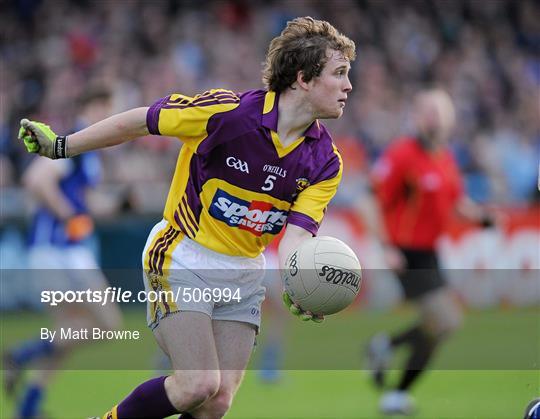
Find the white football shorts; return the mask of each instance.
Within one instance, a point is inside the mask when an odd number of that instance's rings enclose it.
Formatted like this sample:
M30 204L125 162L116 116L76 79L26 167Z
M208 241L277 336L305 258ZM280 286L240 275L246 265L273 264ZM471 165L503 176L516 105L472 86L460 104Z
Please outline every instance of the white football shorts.
M44 290L73 291L90 289L93 290L101 289L107 285L94 255L92 251L83 245L73 245L64 247L48 246L41 245L30 248L28 254L28 261L29 273L32 277L33 286L40 291Z
M152 329L158 326L161 319L172 313L184 311L193 311L205 313L212 319L244 322L254 325L257 331L260 325L261 307L265 293L265 287L261 284L264 276L265 259L262 254L254 258L232 256L218 253L200 245L181 232L172 228L168 222L163 220L154 226L148 238L142 257L144 271L143 276L147 301L147 324Z

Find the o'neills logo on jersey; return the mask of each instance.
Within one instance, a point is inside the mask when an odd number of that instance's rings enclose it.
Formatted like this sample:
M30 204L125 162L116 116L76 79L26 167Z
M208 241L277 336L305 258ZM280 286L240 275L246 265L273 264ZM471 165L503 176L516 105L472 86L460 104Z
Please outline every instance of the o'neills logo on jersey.
M209 213L215 218L223 222L232 227L237 227L242 230L246 230L257 236L261 236L264 233L276 234L280 232L286 221L288 212L276 208L270 203L262 201L246 201L232 195L218 188L215 194L209 209Z

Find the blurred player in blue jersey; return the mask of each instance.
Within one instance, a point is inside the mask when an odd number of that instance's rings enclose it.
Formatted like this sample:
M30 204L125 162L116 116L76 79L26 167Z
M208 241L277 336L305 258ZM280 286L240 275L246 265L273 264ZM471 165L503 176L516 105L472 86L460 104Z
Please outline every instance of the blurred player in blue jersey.
M279 260L277 251L274 247L275 241L265 253L266 265L266 270L263 283L266 289L265 306L268 310L265 326L265 338L262 344L258 346L260 353L259 363L257 367L259 370L259 377L263 383L275 383L281 379L284 359L285 341L284 343L287 323L287 314L282 308L281 302L282 298L281 294L283 288L279 268Z
M96 185L100 178L100 163L96 152L81 155L69 160L52 160L39 157L32 161L24 174L23 180L25 187L37 201L38 206L31 224L29 242L29 266L34 285L41 290L98 290L107 288L107 283L100 270L92 249L87 245L93 231L93 221L89 215L85 195L87 189ZM36 417L41 414L46 385L66 354L72 350L79 341L67 339L57 339L52 342L37 337L13 348L5 354L6 369L4 378L7 393L12 395L24 368L34 369L18 404L17 415L22 418ZM75 329L98 327L105 329L114 329L120 326L120 311L114 303L104 305L77 303L61 303L50 309L55 330L71 327ZM108 112L110 99L108 91L102 88L89 89L81 99L81 112L76 126L81 129L103 118Z
M355 58L355 44L326 22L307 18L297 18L289 23L280 36L272 40L267 55L263 78L268 90L252 90L239 94L224 89L214 89L192 97L172 93L148 107L137 108L114 116L67 137L57 135L45 124L22 119L20 135L28 150L52 158L72 157L88 151L118 144L150 134L176 137L183 142L164 212L164 218L151 231L143 253L144 281L147 291L180 291L180 299L167 298L148 304L148 322L158 343L171 360L174 374L146 381L102 417L109 419L132 418L162 418L180 412L183 418L220 418L227 412L242 379L260 322L260 308L265 292L262 282L265 262L261 252L287 224L279 249L280 266L299 243L316 234L328 204L335 193L341 178L343 162L327 130L318 119L339 118L342 114L351 86L348 75L351 61ZM322 317L302 311L285 295L284 300L291 312L308 320L322 321ZM194 290L210 289L214 297L208 302L200 300Z

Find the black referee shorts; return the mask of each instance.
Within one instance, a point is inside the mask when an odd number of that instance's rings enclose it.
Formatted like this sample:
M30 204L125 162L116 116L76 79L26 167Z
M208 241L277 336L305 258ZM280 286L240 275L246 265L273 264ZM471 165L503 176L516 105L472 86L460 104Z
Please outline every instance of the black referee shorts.
M406 299L412 300L417 299L434 290L444 287L446 283L440 272L438 260L435 250L423 250L400 248L407 262L407 267L406 271L398 275L398 277L401 283Z

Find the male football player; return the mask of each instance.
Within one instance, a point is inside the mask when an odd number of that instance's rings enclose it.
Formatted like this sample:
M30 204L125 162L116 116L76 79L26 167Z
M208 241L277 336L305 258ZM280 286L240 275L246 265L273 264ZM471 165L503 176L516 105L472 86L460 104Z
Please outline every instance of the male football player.
M119 144L149 134L177 137L183 142L162 219L151 231L143 253L145 287L149 291L181 291L179 300L168 298L148 305L148 322L158 343L171 360L174 374L146 381L103 417L113 419L141 417L162 418L180 412L183 418L221 417L228 411L251 353L260 320L260 306L264 296L263 277L264 258L261 254L269 242L287 225L279 250L281 267L290 252L302 241L316 234L328 204L335 193L342 174L341 158L327 130L319 119L340 118L352 87L348 75L351 61L355 58L355 44L327 22L304 17L295 19L269 45L263 77L267 89L247 91L241 94L221 89L213 89L193 97L177 94L166 96L149 107L136 108L109 118L69 136L58 136L46 125L24 119L21 123L21 135L29 151L51 158L72 157L88 151ZM292 312L306 319L321 321L323 317L303 312L285 295L284 300ZM195 297L194 289L209 289L219 297L229 295L235 298L215 298L207 302Z
M383 241L388 266L395 270L401 283L406 299L413 302L419 310L420 320L405 330L391 336L382 332L370 341L368 348L368 360L376 383L381 389L385 387L384 374L395 348L404 345L410 347L410 354L402 375L396 387L387 391L381 399L380 408L385 414L412 414L414 407L413 401L409 394L411 386L425 370L437 347L462 324L462 310L453 292L446 283L440 269L435 245L453 211L472 221L488 225L492 223L491 217L464 194L460 172L451 152L448 147L448 141L455 123L455 110L450 96L442 89L428 89L417 93L412 108L415 131L413 135L399 138L392 142L375 164L373 172L373 186L382 215L381 220L376 215L369 225Z
M47 290L64 291L105 290L108 284L98 265L92 243L93 221L90 215L86 195L87 191L99 182L101 175L101 167L98 154L94 152L80 155L68 160L33 159L23 175L23 182L26 189L38 203L29 231L29 266L34 286L40 291ZM7 394L13 394L24 369L33 369L31 377L24 387L22 398L18 401L17 415L22 418L40 416L48 384L64 358L85 340L61 339L51 340L36 338L19 344L3 354L6 364L4 380ZM121 315L118 307L114 302L103 305L88 303L61 303L47 308L58 336L60 330L79 330L97 327L107 331L120 327ZM75 126L82 129L102 119L110 108L110 92L103 87L90 87L80 99L80 112Z

